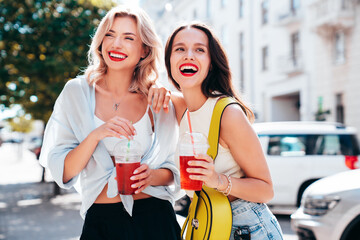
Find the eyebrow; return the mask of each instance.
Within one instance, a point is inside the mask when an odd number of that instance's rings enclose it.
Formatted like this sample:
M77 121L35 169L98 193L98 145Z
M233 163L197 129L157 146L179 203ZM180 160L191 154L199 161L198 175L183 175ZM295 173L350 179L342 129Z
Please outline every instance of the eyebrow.
M177 43L173 44L173 47L184 45L186 45L182 42ZM196 43L193 45L199 45L207 48L209 47L205 44L201 43Z
M131 35L136 36L136 34L131 32L126 32L122 34L125 35ZM109 32L113 33L117 33L115 31L110 29Z

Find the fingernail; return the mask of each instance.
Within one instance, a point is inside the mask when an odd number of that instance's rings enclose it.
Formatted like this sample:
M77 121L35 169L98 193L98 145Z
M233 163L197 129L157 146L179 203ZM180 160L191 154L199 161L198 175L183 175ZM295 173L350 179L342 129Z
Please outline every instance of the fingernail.
M136 169L133 173L133 174L137 174L138 172Z
M133 132L134 132L134 135L138 134L137 133L135 129Z
M134 184L130 186L133 188L136 188L136 185Z
M135 180L135 177L131 177L130 180Z
M167 104L164 104L164 108L167 108L168 107Z

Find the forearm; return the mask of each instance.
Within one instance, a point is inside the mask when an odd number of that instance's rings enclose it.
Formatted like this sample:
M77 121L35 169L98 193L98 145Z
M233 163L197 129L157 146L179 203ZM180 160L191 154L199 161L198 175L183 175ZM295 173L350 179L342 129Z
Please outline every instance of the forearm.
M65 159L64 165L63 178L63 182L66 183L81 172L86 166L92 155L98 143L98 141L92 133L90 133L79 145L68 153Z
M152 172L152 177L151 184L149 185L156 186L167 186L173 183L174 177L172 171L168 169L162 168L158 169L153 169Z
M272 199L274 194L272 184L267 182L260 179L250 178L240 178L230 177L232 186L229 195L231 195L244 200L253 202L262 203L266 203ZM229 183L225 175L221 174L221 180L218 189L222 191L230 190L228 189Z

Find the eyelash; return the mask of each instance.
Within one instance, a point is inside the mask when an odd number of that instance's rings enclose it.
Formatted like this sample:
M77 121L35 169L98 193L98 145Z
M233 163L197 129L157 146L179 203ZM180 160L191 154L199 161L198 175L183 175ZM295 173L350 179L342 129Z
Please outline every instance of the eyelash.
M107 37L114 37L112 34L108 33L104 35ZM134 38L130 37L125 37L125 39L129 40L134 41Z
M178 47L180 48L176 48L175 51L184 51L184 48ZM205 50L201 48L197 48L199 49L196 49L196 51L203 52L205 52Z

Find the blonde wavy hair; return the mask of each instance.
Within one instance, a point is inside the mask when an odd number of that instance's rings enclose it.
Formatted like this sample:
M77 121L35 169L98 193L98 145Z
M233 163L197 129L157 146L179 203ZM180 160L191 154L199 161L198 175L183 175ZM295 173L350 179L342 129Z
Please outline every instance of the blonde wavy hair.
M110 30L116 17L132 17L137 24L137 29L144 47L148 54L145 58L139 61L134 71L134 77L129 89L130 92L141 92L147 95L149 87L158 79L158 67L162 45L160 40L155 31L154 25L149 17L144 10L139 8L121 5L111 9L101 21L93 37L88 54L88 58L89 64L85 71L85 75L87 80L90 85L102 79L107 71L107 66L101 54L102 43L106 33Z

